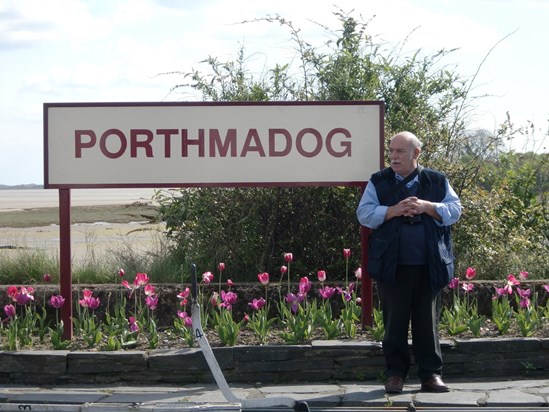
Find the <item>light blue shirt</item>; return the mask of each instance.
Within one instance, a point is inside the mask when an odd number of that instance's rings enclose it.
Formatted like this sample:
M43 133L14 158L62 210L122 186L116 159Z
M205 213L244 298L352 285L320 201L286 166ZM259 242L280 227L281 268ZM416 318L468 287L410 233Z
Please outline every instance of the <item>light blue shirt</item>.
M377 229L384 222L388 207L380 204L374 184L372 182L368 182L356 212L358 220L362 225L372 229ZM436 212L440 215L442 221L434 220L440 226L448 226L457 222L461 215L462 208L461 203L456 193L446 178L445 182L446 188L446 194L442 202L434 202ZM407 184L407 188L418 182L418 175ZM396 175L398 180L402 180L402 176Z

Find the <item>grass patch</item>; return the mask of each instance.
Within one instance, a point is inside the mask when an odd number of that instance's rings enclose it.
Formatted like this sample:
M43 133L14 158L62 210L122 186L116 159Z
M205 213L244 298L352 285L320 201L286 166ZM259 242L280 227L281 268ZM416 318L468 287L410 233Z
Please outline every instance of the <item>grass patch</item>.
M153 222L157 221L158 215L156 209L151 204L143 202L136 202L126 205L77 206L71 208L71 223L90 223L99 222L122 223L137 222L146 221ZM59 210L56 206L55 208L35 208L19 210L0 211L0 227L6 227L17 228L47 226L54 224L59 224Z
M72 262L72 280L74 284L93 284L116 283L120 282L117 273L119 268L123 268L130 277L139 272L147 273L157 283L173 283L182 282L184 270L181 261L173 251L172 244L159 232L153 238L145 251L129 241L122 240L103 253L99 253L95 250L93 237L87 238L85 256L77 262ZM60 262L56 254L39 248L32 248L22 247L15 250L10 250L0 254L0 284L30 285L43 282L43 276L46 272L51 275L54 283L59 283Z

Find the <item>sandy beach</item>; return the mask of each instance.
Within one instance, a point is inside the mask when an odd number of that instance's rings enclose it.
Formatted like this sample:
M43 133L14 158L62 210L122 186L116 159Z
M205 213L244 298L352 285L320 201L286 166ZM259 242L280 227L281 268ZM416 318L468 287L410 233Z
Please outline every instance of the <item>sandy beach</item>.
M113 205L116 204L128 204L136 202L150 202L154 193L154 189L71 189L71 206ZM11 210L35 208L55 207L59 207L59 191L54 189L8 190L0 190L0 211L5 210Z
M136 207L131 208L133 215L129 214L126 222L108 222L109 210L115 209L117 205L150 204L153 193L153 189L130 189L126 190L100 189L71 190L71 210L74 215L79 208L101 205L105 207L91 208L93 215L94 211L102 218L84 223L72 223L71 228L71 245L74 264L93 258L100 258L110 251L122 248L130 248L134 251L143 252L150 251L162 236L163 224L154 222L138 214ZM9 227L15 225L17 219L29 219L29 215L53 213L51 220L57 222L58 190L38 190L0 190L0 214L10 219L4 219L0 231L0 256L32 250L42 250L54 256L59 256L60 231L57 223L28 227Z

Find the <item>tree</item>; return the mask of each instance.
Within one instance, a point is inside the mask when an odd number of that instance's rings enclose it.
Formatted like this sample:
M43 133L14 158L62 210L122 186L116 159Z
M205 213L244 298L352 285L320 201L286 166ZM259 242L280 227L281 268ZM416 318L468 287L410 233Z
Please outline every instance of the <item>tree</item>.
M452 50L424 55L420 49L409 55L402 55L402 48L376 42L367 30L367 24L340 10L335 12L342 28L335 31L325 28L330 38L325 44L315 47L300 37L300 31L288 20L280 16L270 16L243 24L260 23L276 23L289 30L297 52L297 71L291 63L278 64L260 76L254 76L247 67L245 49L240 48L236 61L220 62L217 58L209 57L204 61L208 68L206 73L196 70L181 74L185 80L171 89L190 88L201 92L205 101L356 100L384 100L386 138L402 130L414 132L424 141L421 164L446 171L466 207L464 218L456 227L455 243L459 269L481 260L487 254L496 256L490 263L498 262L498 269L506 267L503 251L506 240L499 236L513 236L512 227L502 226L498 219L510 219L506 213L509 209L524 206L526 197L535 203L530 192L517 195L516 190L523 188L520 181L511 194L500 185L497 202L491 202L491 213L487 217L480 212L494 192L477 190L484 161L496 158L502 140L510 131L504 128L494 135L468 132L465 127L469 110L471 83L462 78L455 69L444 65L443 61ZM358 252L360 246L355 210L361 195L356 188L314 188L218 189L190 189L157 193L160 214L167 223L168 235L177 240L177 251L183 259L196 262L200 267L213 268L219 260L231 261L231 277L236 280L253 279L259 271L275 272L282 263L282 253L291 252L297 257L295 274L305 275L318 269L326 269L335 277L343 278L345 269L341 255L342 248L351 248ZM487 250L473 248L473 233L480 231L494 236L483 240L497 246ZM527 237L532 244L539 241L528 233ZM356 252L352 266L358 265L359 258ZM542 262L539 270L547 270L547 262ZM532 229L544 224L538 218ZM531 217L532 208L524 212ZM527 223L520 221L520 228ZM486 228L499 229L493 232Z

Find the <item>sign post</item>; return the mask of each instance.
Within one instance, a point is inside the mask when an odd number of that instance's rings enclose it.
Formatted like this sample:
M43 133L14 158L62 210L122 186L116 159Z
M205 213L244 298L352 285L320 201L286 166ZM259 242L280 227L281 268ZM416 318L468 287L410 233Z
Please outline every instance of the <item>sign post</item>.
M383 166L383 101L339 101L335 102L249 102L99 103L44 103L44 188L59 189L61 245L61 293L66 302L61 310L67 338L72 338L72 284L70 262L70 188L250 187L289 186L355 186L363 188L370 175ZM363 263L363 283L369 280ZM364 263L364 235L362 251Z

